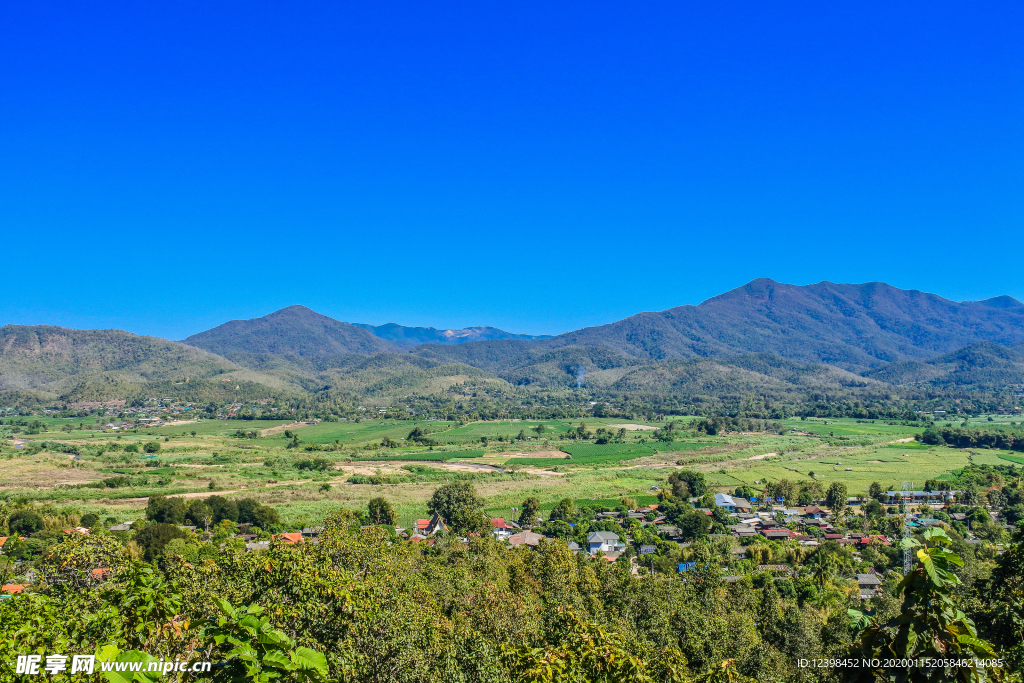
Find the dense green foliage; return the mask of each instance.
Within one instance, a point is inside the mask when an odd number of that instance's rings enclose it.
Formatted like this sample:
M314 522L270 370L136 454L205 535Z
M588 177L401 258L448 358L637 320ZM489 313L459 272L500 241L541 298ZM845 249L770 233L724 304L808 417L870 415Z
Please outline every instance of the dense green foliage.
M977 447L1024 451L1024 430L984 430L955 427L934 427L924 431L920 438L922 443L933 445L942 445L946 444L960 448Z
M933 530L924 536L917 570L893 591L903 600L884 599L857 636L848 628L849 597L831 568L844 557L841 550L819 550L821 570L792 580L758 572L731 584L723 581L713 545L696 543L687 574L631 573L626 560L611 564L574 554L558 541L510 550L486 535L463 543L444 535L432 546L397 543L384 526L362 527L355 516L342 514L327 521L319 543L272 543L268 552L246 553L231 544L207 557L187 559L181 539L166 542L158 567L133 561L127 549L108 534L65 537L38 564L39 580L32 590L0 603L0 661L27 651L115 654L142 652L158 657L214 660L214 681L261 680L275 672L286 680L403 681L613 681L625 683L716 680L778 682L839 681L845 669L797 667L799 658L840 658L849 654L927 654L942 641L949 651L1007 657L1001 649L989 651L982 632L968 642L954 635L972 627L965 609L994 610L1012 628L994 647L1019 648L1021 566L1019 544L998 561L991 601L985 583L964 584L955 572L966 565ZM908 628L923 636L910 650L900 633Z

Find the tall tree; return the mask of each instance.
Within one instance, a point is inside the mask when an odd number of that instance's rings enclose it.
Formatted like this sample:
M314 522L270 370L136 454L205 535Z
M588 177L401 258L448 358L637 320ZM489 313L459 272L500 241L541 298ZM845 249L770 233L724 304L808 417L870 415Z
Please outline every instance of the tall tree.
M398 521L398 514L394 507L385 499L381 497L375 497L368 502L368 518L373 524L382 525L396 525Z
M540 507L540 502L538 498L534 497L528 497L521 505L521 509L519 518L517 522L520 526L526 528L534 526L537 522L538 515Z
M549 521L556 521L560 520L569 521L575 521L577 514L577 510L575 504L571 498L564 498L553 508L549 516Z
M466 482L451 482L437 488L428 502L428 511L432 514L436 514L445 520L454 533L486 532L490 527L490 523L483 511L483 502L473 486Z
M834 482L829 487L826 494L826 503L836 517L841 517L847 506L848 491L846 485L840 482Z
M991 611L987 623L987 631L993 639L995 643L1003 647L1010 661L1008 668L1012 670L1024 671L1024 526L1018 526L1012 545L995 559L996 565L988 585L987 596Z

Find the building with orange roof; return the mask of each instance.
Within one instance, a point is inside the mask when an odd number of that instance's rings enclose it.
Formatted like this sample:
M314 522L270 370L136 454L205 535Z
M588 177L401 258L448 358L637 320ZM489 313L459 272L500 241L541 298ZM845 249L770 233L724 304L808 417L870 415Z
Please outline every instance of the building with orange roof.
M435 514L428 520L424 519L416 520L413 526L413 536L420 536L427 537L432 536L439 531L443 531L447 532L448 528L443 519L439 515Z

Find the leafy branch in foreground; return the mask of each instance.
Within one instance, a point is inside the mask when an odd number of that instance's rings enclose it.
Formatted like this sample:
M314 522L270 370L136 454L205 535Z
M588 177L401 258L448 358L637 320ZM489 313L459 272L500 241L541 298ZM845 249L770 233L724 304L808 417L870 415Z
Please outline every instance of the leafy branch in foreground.
M870 624L861 633L852 655L862 660L880 660L882 667L849 669L849 681L888 681L892 683L930 683L940 681L959 681L963 683L1004 680L1001 667L955 666L913 667L884 665L887 661L924 660L948 661L953 660L998 660L991 644L978 636L975 624L960 608L954 589L962 584L952 567L964 567L961 557L947 548L953 541L942 528L934 527L923 532L924 544L913 538L904 540L903 549L916 550L917 566L898 585L897 592L904 597L900 614L883 625L865 620L865 615L856 610L849 610L851 621L856 625Z
M273 628L268 617L263 616L263 606L251 605L236 608L226 601L215 597L214 601L221 613L215 626L209 626L203 629L201 637L211 642L211 660L220 655L225 665L215 668L213 681L229 681L252 680L262 683L278 680L325 681L328 669L324 654L306 647L295 647L295 642L283 632Z

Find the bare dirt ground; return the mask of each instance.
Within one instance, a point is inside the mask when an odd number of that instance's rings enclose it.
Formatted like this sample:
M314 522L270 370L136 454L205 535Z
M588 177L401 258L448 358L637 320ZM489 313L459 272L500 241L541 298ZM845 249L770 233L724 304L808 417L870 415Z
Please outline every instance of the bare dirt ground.
M529 468L518 471L525 473L545 477L563 477L568 473L562 472L556 472L547 470L532 468Z
M0 471L0 487L5 488L15 487L20 488L48 488L63 484L78 484L96 481L103 478L93 471L70 467L65 456L50 455L4 461Z
M180 420L178 421L173 421L164 423L164 426L177 426L189 424L195 424L199 421L195 420Z
M892 443L906 443L915 441L915 438L911 437L909 438L905 438L901 439L891 442Z
M293 430L305 427L306 426L311 426L304 422L296 422L293 423L265 429L259 431L259 436L262 437L270 436L276 434L289 430Z
M628 431L655 431L659 428L653 426L643 425L629 423L627 424L612 424L608 425L609 428L620 429L625 429Z
M567 454L558 450L542 450L529 452L524 451L504 452L492 454L488 456L496 458L500 457L513 458L519 457L540 458L565 459Z
M743 460L752 461L761 460L768 457L777 456L779 453L772 452L764 454L751 456Z

